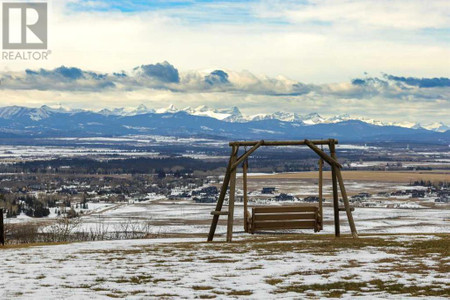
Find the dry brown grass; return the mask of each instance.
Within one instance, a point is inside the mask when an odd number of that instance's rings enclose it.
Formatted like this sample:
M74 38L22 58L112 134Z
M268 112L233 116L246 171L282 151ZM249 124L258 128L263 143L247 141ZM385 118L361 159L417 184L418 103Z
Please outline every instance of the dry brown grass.
M443 172L423 171L406 171L402 172L398 171L393 172L387 171L344 171L342 172L344 180L367 181L390 182L408 183L412 181L423 180L435 182L436 181L450 181L450 172L442 171ZM258 175L248 174L249 179L318 179L318 172L300 172L298 173L286 173L280 174ZM324 180L331 180L331 172L324 172Z
M40 242L42 243L37 243L19 244L12 244L0 245L0 250L3 249L20 249L32 247L46 246L59 245L68 244L71 242Z

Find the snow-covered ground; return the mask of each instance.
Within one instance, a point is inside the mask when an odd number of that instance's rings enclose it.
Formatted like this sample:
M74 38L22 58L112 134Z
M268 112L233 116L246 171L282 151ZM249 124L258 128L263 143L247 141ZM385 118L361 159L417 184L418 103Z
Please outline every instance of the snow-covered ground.
M132 299L153 299L206 298L295 299L329 297L358 298L405 298L415 296L440 299L448 295L448 267L450 263L448 252L450 227L448 209L432 209L356 208L353 214L360 237L357 241L346 237L334 239L333 212L331 207L324 207L324 230L317 234L309 230L294 230L282 232L267 232L251 235L244 232L242 224L243 206L238 202L235 209L234 244L205 243L211 220L212 204L196 204L189 200L153 199L144 203L96 204L90 214L82 216L82 222L76 230L87 232L101 229L110 232L119 231L131 224L147 224L148 235L157 239L103 241L0 249L0 299L105 299L113 297ZM225 217L221 217L214 241L224 241ZM350 232L344 211L341 215L341 232L346 235ZM169 236L178 238L162 238Z
M263 299L299 299L325 297L362 298L366 299L383 298L407 298L413 296L426 296L430 299L441 299L448 296L448 268L449 258L444 255L449 236L419 235L383 236L362 237L357 240L307 235L294 235L270 237L258 235L239 239L233 244L207 243L200 239L154 239L90 242L59 245L4 249L0 249L0 273L2 277L0 284L0 299L106 299L111 298L144 299L215 298L223 299L238 298Z

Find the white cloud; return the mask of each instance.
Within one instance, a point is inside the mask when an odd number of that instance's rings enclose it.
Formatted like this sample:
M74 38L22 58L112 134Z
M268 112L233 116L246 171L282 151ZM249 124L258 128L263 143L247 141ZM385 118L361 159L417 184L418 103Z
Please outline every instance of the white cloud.
M48 62L2 62L4 70L22 70L26 68L54 68L61 65L68 65L108 72L131 68L138 65L166 60L184 70L211 69L251 70L257 74L266 74L272 77L282 75L304 82L320 83L345 81L366 72L377 74L384 72L424 77L446 76L450 67L450 47L443 32L434 36L418 29L450 28L448 3L441 1L322 1L306 5L279 2L279 6L274 6L272 1L259 4L234 4L236 17L220 14L219 4L205 4L201 7L166 10L152 10L130 13L115 11L69 11L65 5L66 1L53 1L50 29L50 46L52 53ZM191 20L206 16L219 21L195 22ZM246 21L238 12L247 8L250 20ZM83 2L84 6L102 5L102 2ZM324 25L319 22L330 22ZM230 18L223 22L224 17Z

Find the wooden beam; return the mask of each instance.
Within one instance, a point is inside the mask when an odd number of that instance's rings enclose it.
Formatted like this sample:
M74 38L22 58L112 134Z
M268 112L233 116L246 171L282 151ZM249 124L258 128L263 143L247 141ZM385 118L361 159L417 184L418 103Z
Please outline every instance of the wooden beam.
M246 159L243 164L243 192L244 212L244 231L247 232L248 232L248 202L247 179L248 163L248 159Z
M357 238L358 236L353 218L351 211L351 206L350 208L349 202L344 184L341 172L341 170L337 168L336 173L340 188L342 197L344 202L344 205L349 224L353 238Z
M340 231L339 210L339 200L338 196L337 179L336 175L338 167L334 164L331 165L332 173L332 177L333 199L334 216L335 230L335 235L336 237L340 237ZM331 157L334 158L336 157L335 152L335 146L333 142L330 142L329 146L330 150Z
M226 211L211 211L211 215L228 215L228 212Z
M255 213L293 213L310 212L314 212L318 211L318 207L317 206L307 205L309 206L303 205L285 205L281 206L257 206L252 208L254 214Z
M215 211L221 211L226 193L227 191L230 180L230 176L231 172L230 173L232 162L232 158L236 155L235 150L233 146L232 150L223 183L221 189L218 200L217 202ZM212 221L210 229L208 236L208 241L212 241L214 237L215 231L218 223L219 217L219 215L214 215Z
M319 180L318 185L319 203L320 223L320 230L323 230L323 161L320 157L319 162Z
M333 158L331 157L322 150L320 149L310 141L309 140L305 140L305 144L315 152L324 160L329 164L332 165L334 164L340 168L342 168L342 165Z
M306 213L289 213L269 214L256 214L255 217L255 222L259 221L280 220L315 220L316 216L316 212L308 212Z
M339 211L342 212L346 211L346 208L344 207L339 207ZM350 207L350 211L353 211L351 212L355 211L355 207Z
M236 160L233 164L231 168L231 170L235 169L236 167L246 159L255 151L260 147L263 142L264 144L264 140L261 140L249 150L246 152Z
M304 141L305 140L299 140L295 141L264 141L261 146L289 146L302 145L306 145ZM253 146L260 142L261 141L234 141L229 143L229 146ZM327 145L329 144L331 140L329 139L327 140L311 140L312 143L316 145ZM336 140L334 140L335 144L339 142Z
M5 237L4 222L3 213L3 209L0 209L0 243L3 245L5 245Z
M229 199L228 208L227 234L226 242L232 242L233 227L234 219L234 209L235 195L236 181L236 177L237 169L235 168L231 170L230 181ZM231 160L231 166L233 166L237 160L238 146L234 146L235 150Z
M314 229L316 222L316 220L302 220L298 221L287 221L265 222L258 222L256 220L254 224L255 230L262 229Z

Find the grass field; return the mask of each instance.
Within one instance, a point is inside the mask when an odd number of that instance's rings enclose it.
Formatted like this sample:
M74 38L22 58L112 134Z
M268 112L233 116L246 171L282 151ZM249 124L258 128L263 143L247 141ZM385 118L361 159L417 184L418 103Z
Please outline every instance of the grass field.
M349 237L337 239L329 235L318 235L299 234L295 235L257 235L240 239L232 244L202 242L197 239L180 239L132 240L18 247L0 250L2 280L0 284L0 298L91 299L125 298L129 299L228 298L270 299L335 297L354 298L389 298L430 297L443 298L450 297L450 280L448 276L450 269L450 240L448 234L418 235L367 235L355 240Z
M342 173L344 180L370 181L381 182L389 182L408 183L412 181L423 180L435 182L442 181L450 182L450 172L444 171L441 172L433 171L401 172L397 171L393 172L389 171L342 171ZM249 174L248 177L252 179L267 179L271 178L276 179L318 179L318 171L314 172L285 173L275 174L255 175ZM324 172L324 179L331 180L331 172Z

